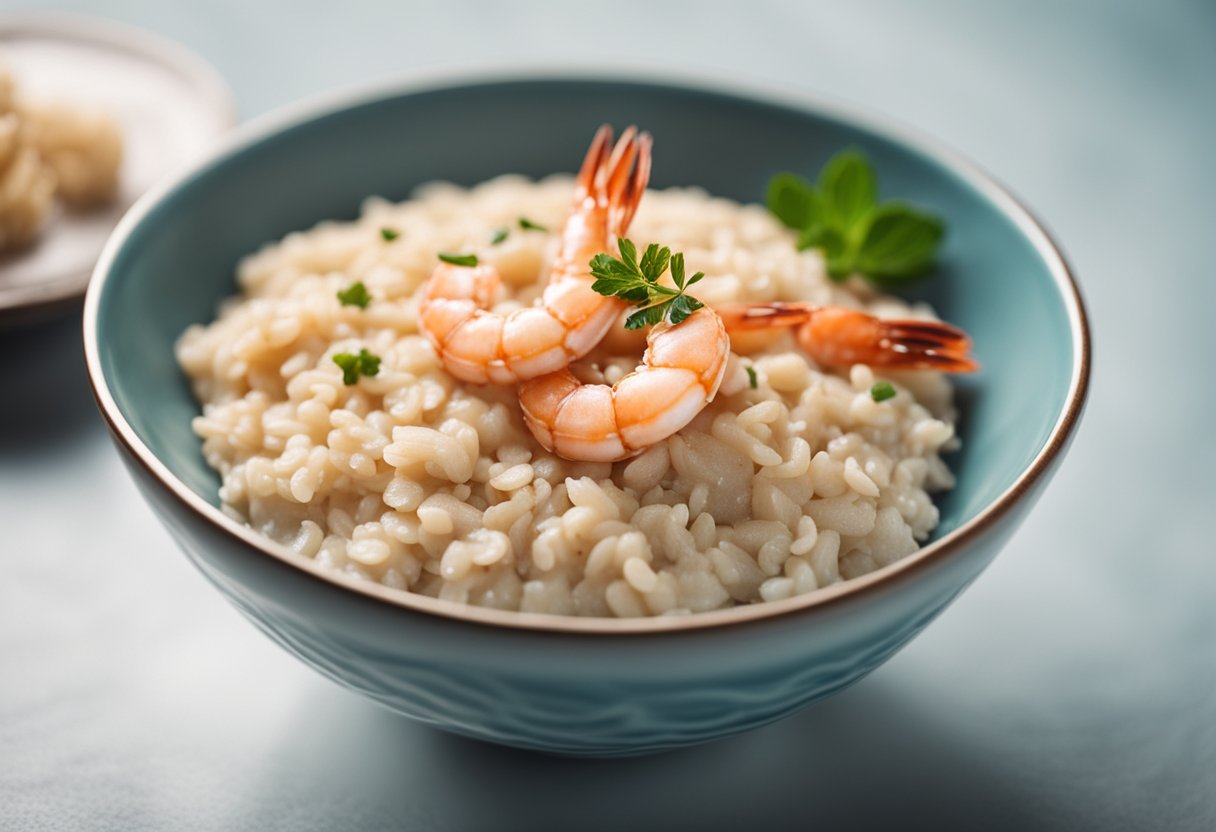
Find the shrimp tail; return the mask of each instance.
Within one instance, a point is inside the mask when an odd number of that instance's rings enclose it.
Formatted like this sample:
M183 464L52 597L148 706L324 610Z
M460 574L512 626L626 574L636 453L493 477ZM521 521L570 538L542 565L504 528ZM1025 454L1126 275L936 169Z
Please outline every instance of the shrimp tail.
M613 139L613 130L611 125L605 124L598 129L586 154L576 180L576 202L581 201L595 194L597 181L604 166L604 162L611 150Z
M978 363L970 356L971 340L964 331L948 323L907 319L885 320L852 309L793 303L770 303L766 304L733 304L717 310L731 333L777 331L783 328L798 327L797 337L802 348L819 363L831 366L848 366L858 363L894 369L928 369L956 373L974 372L979 369Z
M775 303L733 304L721 307L716 310L729 332L776 329L802 325L810 318L814 307L804 304L773 302Z
M971 339L960 329L944 322L911 320L882 320L855 310L827 307L815 310L798 331L798 340L803 349L820 363L837 366L847 366L858 363L893 369L925 369L956 373L974 372L979 369L978 363L970 357Z
M576 182L575 198L562 228L557 255L539 303L503 314L491 310L501 279L492 265L458 266L441 262L434 270L419 304L419 323L449 374L467 382L510 384L553 372L586 354L599 343L625 306L621 300L595 293L588 263L627 230L645 190L650 174L651 137L630 126L614 144L612 127L605 125L598 129L581 165Z
M650 177L652 150L652 139L649 133L642 132L633 140L632 133L628 155L622 159L622 164L612 169L608 186L609 218L609 232L618 238L625 234L635 215ZM627 133L636 129L631 127Z

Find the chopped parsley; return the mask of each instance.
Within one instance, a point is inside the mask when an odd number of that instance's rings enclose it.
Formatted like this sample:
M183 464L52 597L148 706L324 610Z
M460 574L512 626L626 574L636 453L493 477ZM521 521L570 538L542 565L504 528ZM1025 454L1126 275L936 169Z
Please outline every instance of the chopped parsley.
M459 254L453 253L441 252L437 254L440 260L454 265L474 267L478 265L478 257L474 254Z
M362 281L356 281L347 288L336 293L337 298L343 306L351 305L366 309L370 302L371 297L365 285Z
M526 217L520 216L518 219L518 224L521 229L526 230L534 230L548 233L549 229L547 227L532 221Z
M896 391L892 385L884 380L876 383L872 386L870 391L873 401L877 402L881 402L895 397Z
M787 226L799 232L798 249L817 248L823 252L832 279L842 280L855 272L878 284L906 281L923 275L931 267L945 231L942 220L901 201L879 202L876 172L862 153L851 149L835 154L824 167L815 184L794 173L779 173L769 181L766 202L770 211Z
M396 239L400 236L400 232L390 227L381 227L380 234L383 240L390 242Z
M331 360L342 369L344 384L349 386L356 384L360 376L374 376L378 374L381 361L380 357L376 356L363 347L358 354L344 353L335 354Z
M758 377L755 368L751 365L745 365L744 368L748 376L749 382L750 389L758 389Z
M491 245L498 245L507 239L510 230L504 226L496 230L491 238Z
M606 253L597 254L590 262L591 275L596 278L591 288L601 295L617 297L637 304L641 308L626 318L625 327L630 330L657 323L665 319L674 325L680 323L704 304L686 293L686 289L702 279L705 273L698 272L686 280L683 253L672 254L668 247L652 243L647 248L639 262L635 245L629 239L621 238L618 242L620 260ZM659 284L659 280L669 266L675 289Z

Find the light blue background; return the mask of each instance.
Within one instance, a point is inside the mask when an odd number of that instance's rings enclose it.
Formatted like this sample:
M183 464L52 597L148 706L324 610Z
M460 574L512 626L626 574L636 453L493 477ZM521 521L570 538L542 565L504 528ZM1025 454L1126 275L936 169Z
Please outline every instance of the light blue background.
M1096 370L1088 413L1073 450L1039 507L996 563L945 615L905 651L853 690L776 726L705 748L635 761L570 762L486 747L404 722L318 677L258 635L186 566L121 469L87 392L74 320L0 335L0 810L0 829L651 828L800 828L828 821L881 829L964 825L1006 829L1212 829L1216 824L1216 559L1210 524L1216 449L1209 427L1216 396L1213 257L1216 181L1216 6L1202 2L955 2L747 3L745 14L726 14L705 3L462 3L344 3L68 3L58 7L101 14L171 35L204 55L229 79L245 117L315 92L409 70L476 65L636 65L698 70L817 92L884 112L942 138L1011 186L1057 233L1081 278L1095 328Z

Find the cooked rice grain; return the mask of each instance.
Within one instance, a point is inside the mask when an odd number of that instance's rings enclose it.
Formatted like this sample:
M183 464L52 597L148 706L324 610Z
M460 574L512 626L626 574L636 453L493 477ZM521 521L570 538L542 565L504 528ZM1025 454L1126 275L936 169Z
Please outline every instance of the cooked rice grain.
M505 176L469 190L432 184L404 204L369 199L359 221L323 224L268 246L242 261L237 274L242 294L223 303L215 323L191 327L178 342L177 356L204 408L194 423L207 460L221 475L224 510L323 566L395 589L499 609L595 616L677 615L804 594L885 566L914 551L938 523L938 513L928 494L954 482L938 453L956 446L949 384L931 372L878 373L856 365L847 378L821 371L787 336L747 359L757 372L754 390L736 361L717 400L681 432L633 459L614 464L562 461L538 446L524 426L512 389L465 385L445 374L418 328L416 296L442 250L473 252L502 271L506 288L497 308L506 311L535 300L554 251L554 234L514 231L499 245L489 244L494 231L524 216L560 229L572 186L566 177L536 183ZM630 235L639 242L659 241L685 253L689 268L707 273L697 292L705 302L800 300L862 308L887 316L933 317L930 310L827 281L819 255L795 250L789 233L757 206L743 206L693 190L647 193ZM347 387L331 356L365 348L382 358L379 374ZM630 369L637 356L611 356L605 347L580 370L585 379L613 379ZM339 304L336 293L360 279L374 298L367 310ZM878 375L896 385L897 396L878 404L868 392ZM401 232L392 242L381 238L383 226Z

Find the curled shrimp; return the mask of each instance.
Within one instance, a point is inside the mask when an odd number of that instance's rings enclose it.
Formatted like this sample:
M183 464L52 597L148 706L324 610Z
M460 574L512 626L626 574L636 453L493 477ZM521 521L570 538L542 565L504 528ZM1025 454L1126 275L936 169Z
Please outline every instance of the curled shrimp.
M505 315L488 311L501 279L493 267L485 265L470 267L439 263L424 289L419 311L421 326L449 374L467 382L511 384L558 370L589 352L602 338L624 308L625 302L593 292L589 264L593 257L609 249L610 237L623 236L632 220L650 177L651 137L630 126L613 147L611 126L604 125L597 131L577 177L575 198L561 233L559 249L553 269L538 305L513 311Z
M519 389L519 399L528 428L540 444L568 460L615 461L631 457L682 429L715 397L725 372L731 345L722 321L716 313L705 306L679 324L659 323L651 329L641 365L613 385L580 383L569 367L523 383Z
M797 326L797 343L818 363L829 366L846 367L859 363L893 369L927 369L958 373L978 371L979 364L969 356L972 341L961 329L943 322L904 319L884 320L849 308L793 303L770 303L766 304L734 304L718 309L729 333L742 333Z

